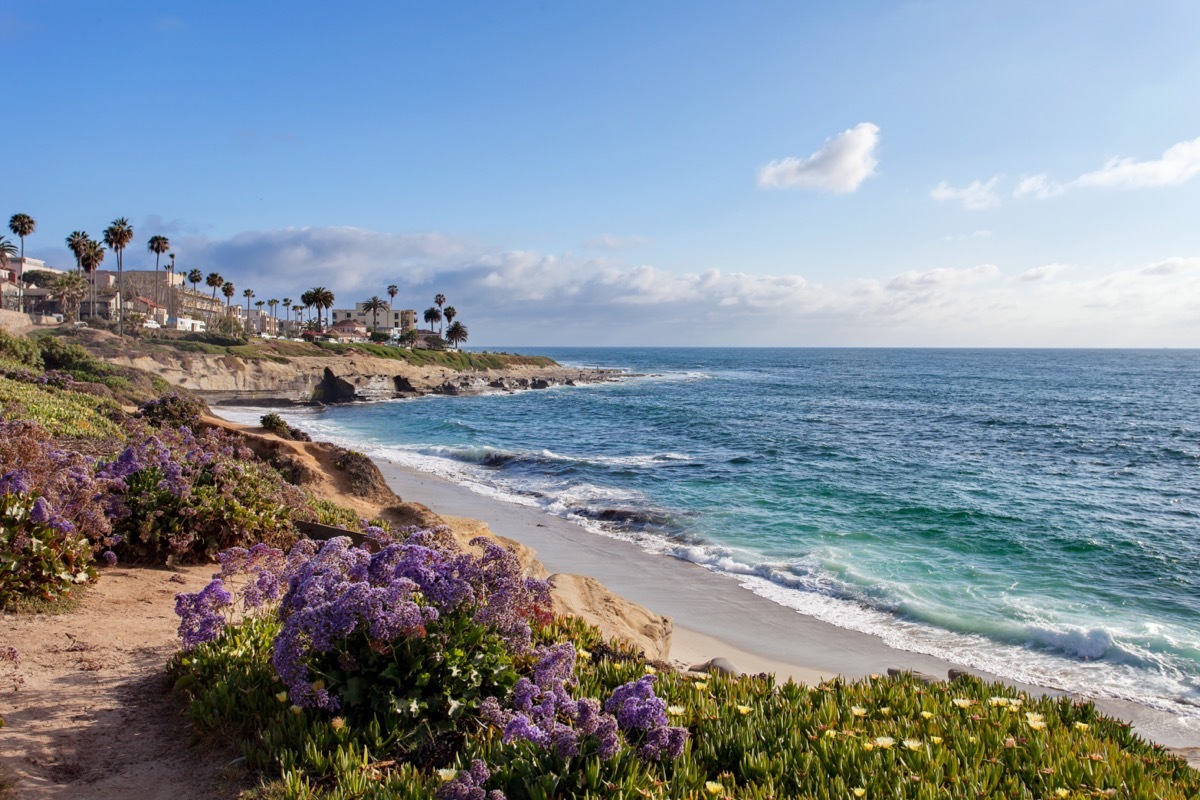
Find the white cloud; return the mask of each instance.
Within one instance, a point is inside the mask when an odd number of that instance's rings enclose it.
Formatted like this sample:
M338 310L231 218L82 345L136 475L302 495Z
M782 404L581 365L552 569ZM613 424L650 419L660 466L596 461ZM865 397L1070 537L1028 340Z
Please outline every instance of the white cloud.
M1158 160L1138 161L1132 158L1112 158L1099 170L1084 174L1074 181L1074 185L1084 187L1140 188L1169 186L1183 183L1200 174L1200 137L1193 140L1177 143L1166 150Z
M1164 187L1185 183L1200 174L1200 137L1193 140L1180 142L1171 146L1157 159L1139 161L1131 157L1116 157L1107 161L1101 169L1085 173L1066 183L1052 181L1045 173L1022 177L1013 193L1013 197L1032 196L1042 199L1059 195L1076 188L1109 188L1128 189Z
M770 162L758 171L758 186L765 188L810 188L839 193L855 192L863 182L874 174L878 163L876 152L879 141L879 127L872 123L864 122L829 139L823 147L807 158L789 157Z
M887 284L887 289L894 291L921 291L957 285L973 284L993 278L1001 273L995 264L983 264L967 268L937 268L924 271L908 271L892 278Z
M1061 184L1051 182L1046 174L1040 174L1029 176L1023 176L1018 183L1013 193L1014 198L1031 195L1041 198L1046 198L1059 195L1066 191L1066 187Z
M584 241L583 246L589 249L599 249L619 251L633 249L647 244L649 240L645 237L637 236L621 237L606 233L597 236Z
M1145 266L1139 272L1144 275L1165 276L1200 268L1200 258L1192 258L1173 257Z
M1061 272L1070 268L1068 264L1053 263L1028 269L1019 275L1019 280L1027 282L1039 281L1048 279Z
M941 181L931 192L931 197L939 202L954 201L961 202L964 208L971 210L982 210L995 207L1000 205L1000 197L995 193L995 188L1001 176L995 176L985 183L977 179L964 188L955 188L945 181Z

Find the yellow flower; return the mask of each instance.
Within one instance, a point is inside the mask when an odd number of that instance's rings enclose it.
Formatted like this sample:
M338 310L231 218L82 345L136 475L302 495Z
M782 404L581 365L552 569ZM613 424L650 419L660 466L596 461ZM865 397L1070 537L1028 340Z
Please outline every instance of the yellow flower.
M1045 722L1038 720L1030 720L1028 723L1030 728L1034 730L1043 730L1047 727Z
M700 691L707 690L708 686L707 682L703 681L696 681L693 685L696 690Z
M954 698L952 702L956 706L960 708L967 708L974 705L974 700L966 698Z
M968 741L973 744L977 743L978 742L977 737L973 736L968 736Z
M450 768L437 769L437 775L441 781L446 782L451 781L457 774L457 770Z
M1078 730L1085 731L1089 729L1089 725L1087 723L1076 721L1074 724L1074 728Z
M873 751L875 746L872 742L867 742L863 745L865 750L869 751Z
M830 728L825 731L824 736L828 738L836 737L837 733L836 729Z
M895 744L895 740L891 737L883 736L874 738L874 744L883 749L890 749Z
M943 741L942 737L938 736L931 736L930 741L934 744L940 745Z
M685 712L685 708L682 706L676 705L672 705L667 708L667 714L674 716L682 716Z
M921 743L919 740L911 739L906 739L902 741L906 748L910 750L917 750L921 749Z
M590 658L591 653L585 649L581 648L577 648L577 655L582 658Z
M1026 718L1030 723L1035 722L1041 722L1045 720L1042 714L1033 712L1026 712Z
M312 689L317 692L318 692L324 689L326 684L323 680L317 680L312 683Z
M330 722L330 726L333 730L338 731L342 730L346 724L345 720L341 717L334 717Z
M920 711L920 715L922 718L927 720L933 718L934 714L928 711Z
M643 666L645 673L651 675L656 674L657 670L652 666L648 664Z
M743 715L749 715L753 709L749 706L743 705L739 705L735 707L739 713Z
M989 705L993 707L1001 706L1002 707L1007 706L1009 702L1009 698L998 696L994 696L989 699Z
M290 709L294 715L298 715L302 714L303 710L300 706L296 705L292 705Z
M275 696L278 702L283 703L287 701L288 697L288 693L285 691L280 691Z
M879 712L884 715L890 714L892 708L884 706L886 707L880 707Z
M706 781L705 786L705 790L708 794L717 795L723 791L723 786L721 783L712 781Z
M851 712L853 716L858 717L862 717L866 715L867 711L864 707L855 705L851 707Z
M860 798L866 796L866 789L862 787L856 787L852 790L854 795L854 796Z
M1070 795L1070 790L1065 788L1058 788L1055 793L1059 797L1066 797Z

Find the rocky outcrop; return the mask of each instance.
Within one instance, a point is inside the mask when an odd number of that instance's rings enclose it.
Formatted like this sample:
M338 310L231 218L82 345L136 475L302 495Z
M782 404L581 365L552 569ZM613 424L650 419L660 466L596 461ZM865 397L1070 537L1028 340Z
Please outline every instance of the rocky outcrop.
M405 361L367 356L314 356L246 359L237 357L160 351L150 355L109 356L107 360L120 366L131 366L159 376L175 387L195 392L212 404L230 403L283 404L334 403L383 400L430 394L458 395L545 388L616 379L617 372L609 370L590 370L559 366L536 366L516 365L497 370L459 371L440 366L416 366Z

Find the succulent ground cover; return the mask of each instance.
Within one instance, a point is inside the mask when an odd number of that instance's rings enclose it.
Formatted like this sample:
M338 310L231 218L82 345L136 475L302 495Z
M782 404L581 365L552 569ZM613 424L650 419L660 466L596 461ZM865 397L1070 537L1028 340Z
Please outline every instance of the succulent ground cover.
M207 590L179 599L186 645L169 668L177 690L187 698L197 737L237 738L250 764L267 778L260 797L529 799L554 798L924 798L1193 797L1200 793L1200 774L1086 703L1066 698L1035 698L972 678L931 685L907 676L829 682L813 687L777 682L770 676L723 677L663 670L575 619L545 617L538 602L541 586L521 583L514 560L494 545L482 558L457 551L435 532L411 530L382 535L377 553L343 540L300 546L288 554L267 548L227 553L222 573Z

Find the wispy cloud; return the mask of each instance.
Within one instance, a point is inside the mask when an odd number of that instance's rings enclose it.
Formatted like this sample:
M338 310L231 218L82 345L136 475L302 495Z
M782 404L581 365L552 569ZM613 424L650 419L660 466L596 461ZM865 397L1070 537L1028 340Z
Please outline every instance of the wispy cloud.
M985 182L976 179L964 188L955 188L945 181L941 181L931 192L931 197L939 202L954 201L960 202L967 210L983 210L999 206L1001 201L995 190L997 184L1002 176L996 176Z
M604 233L584 241L583 246L589 249L599 249L617 251L635 249L648 243L650 239L640 236L632 236L622 237Z
M1130 157L1115 157L1110 159L1099 169L1085 173L1067 182L1054 182L1045 173L1023 177L1013 191L1014 197L1030 196L1045 198L1056 196L1076 188L1104 188L1127 189L1154 188L1179 185L1200 175L1200 137L1172 145L1158 159L1140 160Z
M1140 271L1143 275L1160 276L1172 275L1183 272L1200 269L1200 258L1173 257L1144 266Z
M1030 282L1046 280L1070 268L1068 264L1052 263L1024 270L1019 276L1019 280L1026 282Z
M822 148L806 158L790 157L770 162L758 171L758 186L765 188L808 188L840 193L855 192L863 182L874 174L878 161L876 153L881 129L873 123L864 122L829 139Z
M999 268L993 264L983 264L966 268L938 268L922 271L908 271L892 278L887 284L887 289L895 291L920 291L950 286L970 284L988 280L1000 274Z

